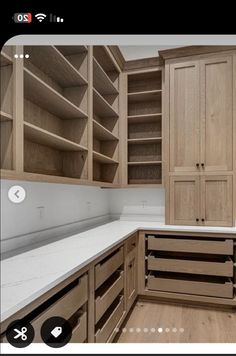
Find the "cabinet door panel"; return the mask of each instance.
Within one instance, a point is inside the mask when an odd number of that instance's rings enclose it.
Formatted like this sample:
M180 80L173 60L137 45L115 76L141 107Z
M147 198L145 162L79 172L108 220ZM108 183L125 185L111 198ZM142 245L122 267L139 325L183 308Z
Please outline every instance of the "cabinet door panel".
M225 171L232 170L233 140L232 141L233 129L233 120L232 81L233 76L232 71L232 57L228 56L229 57L220 57L213 59L202 60L200 65L201 71L200 79L201 77L201 163L204 163L205 167L205 171Z
M195 172L199 170L195 164L199 163L200 149L199 150L200 140L199 131L200 127L199 110L199 62L188 62L170 65L170 170L175 172L180 171L191 171Z
M232 226L232 176L201 176L201 216L204 220L203 224L211 226Z
M197 225L200 223L195 219L199 219L199 210L200 206L199 197L199 176L176 176L178 177L170 176L170 220L171 224L182 225Z

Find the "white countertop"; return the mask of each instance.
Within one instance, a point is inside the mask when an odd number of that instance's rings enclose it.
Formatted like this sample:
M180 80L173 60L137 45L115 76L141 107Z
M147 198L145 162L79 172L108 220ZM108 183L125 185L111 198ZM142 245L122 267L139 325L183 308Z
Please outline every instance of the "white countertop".
M20 254L2 261L1 264L1 321L3 321L70 276L114 246L138 230L156 230L202 232L217 232L233 234L236 239L236 228L210 227L202 227L180 226L166 225L160 222L134 221L124 221L118 220L86 231Z

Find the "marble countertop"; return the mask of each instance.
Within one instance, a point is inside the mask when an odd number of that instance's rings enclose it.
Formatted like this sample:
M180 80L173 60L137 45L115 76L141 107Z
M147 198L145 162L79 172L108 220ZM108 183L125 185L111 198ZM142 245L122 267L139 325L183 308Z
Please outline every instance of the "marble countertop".
M201 232L210 232L227 233L232 234L236 239L236 228L210 227L200 227L182 226L166 225L160 222L144 221L131 221L117 220L86 231L34 249L1 261L1 321L3 321L67 278L80 269L138 230L155 230Z

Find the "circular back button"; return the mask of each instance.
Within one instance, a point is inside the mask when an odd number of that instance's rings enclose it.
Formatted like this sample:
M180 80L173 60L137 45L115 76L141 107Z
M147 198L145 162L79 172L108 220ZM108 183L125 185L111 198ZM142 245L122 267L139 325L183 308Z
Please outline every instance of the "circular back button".
M24 322L20 320L16 320L11 323L8 327L6 331L6 337L8 342L13 346L18 348L22 348L26 347L32 343L35 334L34 329L30 323L24 323Z
M58 348L63 346L67 344L70 340L72 335L72 328L69 322L63 318L55 316L48 319L44 322L41 328L41 337L45 344L49 346L54 348Z

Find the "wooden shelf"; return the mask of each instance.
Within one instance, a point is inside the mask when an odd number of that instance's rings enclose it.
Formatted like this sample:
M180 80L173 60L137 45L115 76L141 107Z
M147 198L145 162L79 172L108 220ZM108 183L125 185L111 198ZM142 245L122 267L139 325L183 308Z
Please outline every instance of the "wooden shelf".
M95 58L93 58L93 82L94 86L99 93L103 95L108 95L117 94L118 96L119 92L118 91L108 76L101 66Z
M81 118L87 118L87 114L78 107L63 96L43 81L30 71L24 67L24 86L25 98L29 100L48 111L57 116L64 119Z
M1 61L0 59L1 66L11 65L13 62L13 61L10 56L9 56L5 53L1 51Z
M132 182L127 185L128 188L138 188L136 187L143 188L155 188L158 186L156 185L162 186L162 181L158 179L156 180L136 179L138 180L132 179L134 180L130 179L130 182ZM150 182L152 183L149 183Z
M36 143L43 145L62 151L87 151L87 148L54 134L50 132L40 128L27 122L24 122L24 130L25 138L30 141Z
M162 90L152 90L148 91L136 92L128 93L128 99L131 104L133 102L154 101L161 97Z
M131 144L141 144L154 143L161 142L162 138L163 137L154 137L150 138L150 137L148 138L142 138L132 139L128 139L128 143Z
M80 73L66 58L55 46L25 46L25 53L28 53L30 56L30 62L38 68L44 73L54 80L63 88L78 86L87 85L87 81Z
M94 151L93 152L93 158L96 162L97 161L101 163L108 164L118 164L118 161L115 160L98 152Z
M13 120L13 116L12 115L2 111L0 111L0 121L9 121Z
M93 95L94 107L94 111L98 116L103 117L116 117L120 116L118 114L113 108L98 92L94 87L93 89Z
M128 123L150 123L155 122L162 117L162 113L156 113L152 114L136 115L134 115L128 116Z
M88 51L88 50L87 46L81 45L83 46L78 46L74 45L70 46L71 45L66 46L62 46L58 45L60 46L55 46L64 56L68 56L71 55L83 53Z
M140 162L128 162L128 165L132 166L139 165L158 165L162 164L162 161L144 161Z
M119 140L119 138L111 133L111 132L95 120L93 120L93 136L102 141Z

